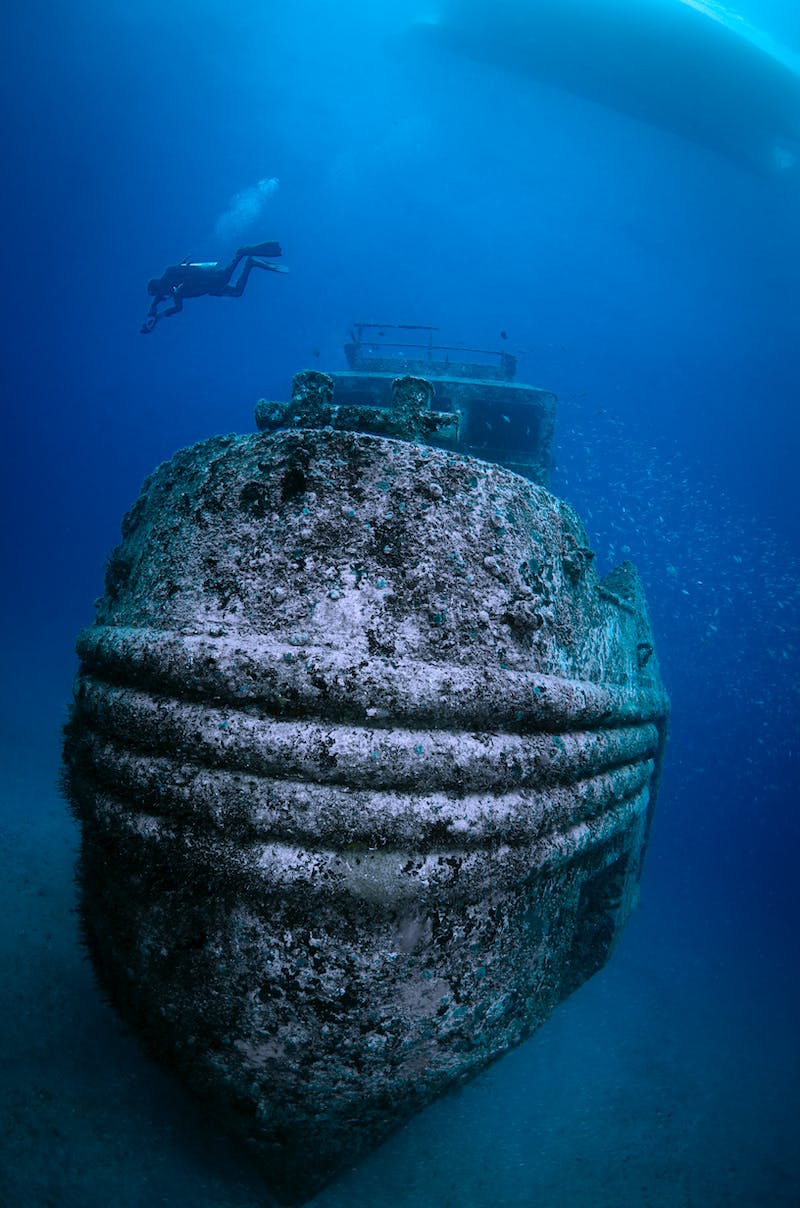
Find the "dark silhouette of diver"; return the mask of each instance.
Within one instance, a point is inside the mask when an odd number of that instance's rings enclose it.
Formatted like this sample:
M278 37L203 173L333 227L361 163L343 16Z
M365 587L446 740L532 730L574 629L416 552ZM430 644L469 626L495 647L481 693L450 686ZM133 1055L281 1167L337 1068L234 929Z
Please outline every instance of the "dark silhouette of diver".
M148 281L147 291L153 298L147 317L139 330L144 334L151 332L159 319L177 314L183 309L183 299L208 295L216 297L238 297L242 295L253 267L282 273L288 271L285 267L268 262L262 258L282 255L280 244L274 241L239 248L228 265L223 266L218 262L191 263L188 259L177 265L169 266L159 278ZM231 279L244 258L245 264L236 282L231 285ZM165 309L159 310L160 303L169 302Z

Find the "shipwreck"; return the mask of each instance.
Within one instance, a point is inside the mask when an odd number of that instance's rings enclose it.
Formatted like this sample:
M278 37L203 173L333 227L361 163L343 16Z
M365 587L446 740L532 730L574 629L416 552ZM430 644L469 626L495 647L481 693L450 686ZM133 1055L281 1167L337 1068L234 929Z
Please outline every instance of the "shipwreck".
M66 788L81 830L80 905L85 937L101 986L154 1054L210 1105L220 1125L245 1143L280 1202L298 1205L437 1096L463 1082L529 1036L567 996L605 963L636 900L669 712L640 581L629 562L600 579L582 522L547 486L556 399L553 393L515 383L514 357L439 347L433 329L361 326L352 333L345 371L298 374L288 403L259 402L254 434L214 437L179 452L145 481L109 563L95 622L78 639L80 666L65 746Z

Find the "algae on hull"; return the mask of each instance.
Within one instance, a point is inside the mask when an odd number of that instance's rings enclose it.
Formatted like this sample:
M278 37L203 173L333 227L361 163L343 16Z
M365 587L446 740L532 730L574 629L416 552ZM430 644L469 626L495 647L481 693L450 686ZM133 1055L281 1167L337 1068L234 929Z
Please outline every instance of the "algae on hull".
M573 510L530 480L462 453L330 425L212 439L180 452L151 476L126 520L95 623L78 639L81 665L65 750L70 797L81 827L81 915L95 966L114 1003L161 1059L210 1102L221 1124L248 1144L279 1200L299 1204L416 1111L527 1037L561 1000L605 962L636 898L668 711L639 580L629 563L599 581L582 527Z

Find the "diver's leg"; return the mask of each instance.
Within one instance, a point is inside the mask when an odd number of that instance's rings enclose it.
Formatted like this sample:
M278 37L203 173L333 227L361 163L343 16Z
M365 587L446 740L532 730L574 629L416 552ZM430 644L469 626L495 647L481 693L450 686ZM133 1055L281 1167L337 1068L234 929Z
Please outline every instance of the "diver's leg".
M246 247L242 247L237 250L232 259L224 269L220 270L220 274L226 283L229 282L240 263L250 253L250 249ZM216 296L228 296L223 292Z
M233 297L240 297L243 293L246 286L249 275L256 263L253 258L248 256L244 268L235 284L227 284L222 292L222 296Z
M286 267L257 259L249 256L242 272L234 285L226 285L223 290L221 296L232 297L240 297L243 293L251 272L254 267L266 270L285 273L289 271Z

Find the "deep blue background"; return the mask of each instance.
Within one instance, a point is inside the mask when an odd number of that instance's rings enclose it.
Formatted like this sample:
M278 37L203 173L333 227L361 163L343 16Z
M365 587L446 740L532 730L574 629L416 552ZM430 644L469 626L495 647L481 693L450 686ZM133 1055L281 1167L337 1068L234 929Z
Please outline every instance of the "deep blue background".
M95 997L75 941L70 874L74 836L55 791L60 724L74 668L73 635L88 622L120 521L146 473L181 446L218 431L250 431L257 397L286 398L294 371L342 366L341 344L354 318L438 324L448 339L520 349L520 377L561 395L554 490L578 506L604 570L630 555L643 573L675 717L639 914L613 964L569 1003L536 1039L394 1141L324 1203L527 1205L793 1205L800 1202L800 1175L791 1122L797 1116L797 759L800 513L795 496L800 445L800 181L757 176L703 149L554 89L426 46L408 31L421 6L296 0L291 3L35 0L6 19L2 94L3 225L2 634L0 833L9 856L7 920L9 1076L1 1083L12 1124L0 1204L111 1204L255 1204L255 1191L187 1133L183 1101L162 1084ZM243 299L188 302L182 315L141 337L146 280L186 254L205 260L231 253L214 228L237 192L271 176L281 183L249 239L279 238L290 276L255 274ZM750 16L800 51L800 19L787 0L762 1ZM116 1072L137 1086L100 1125Z

